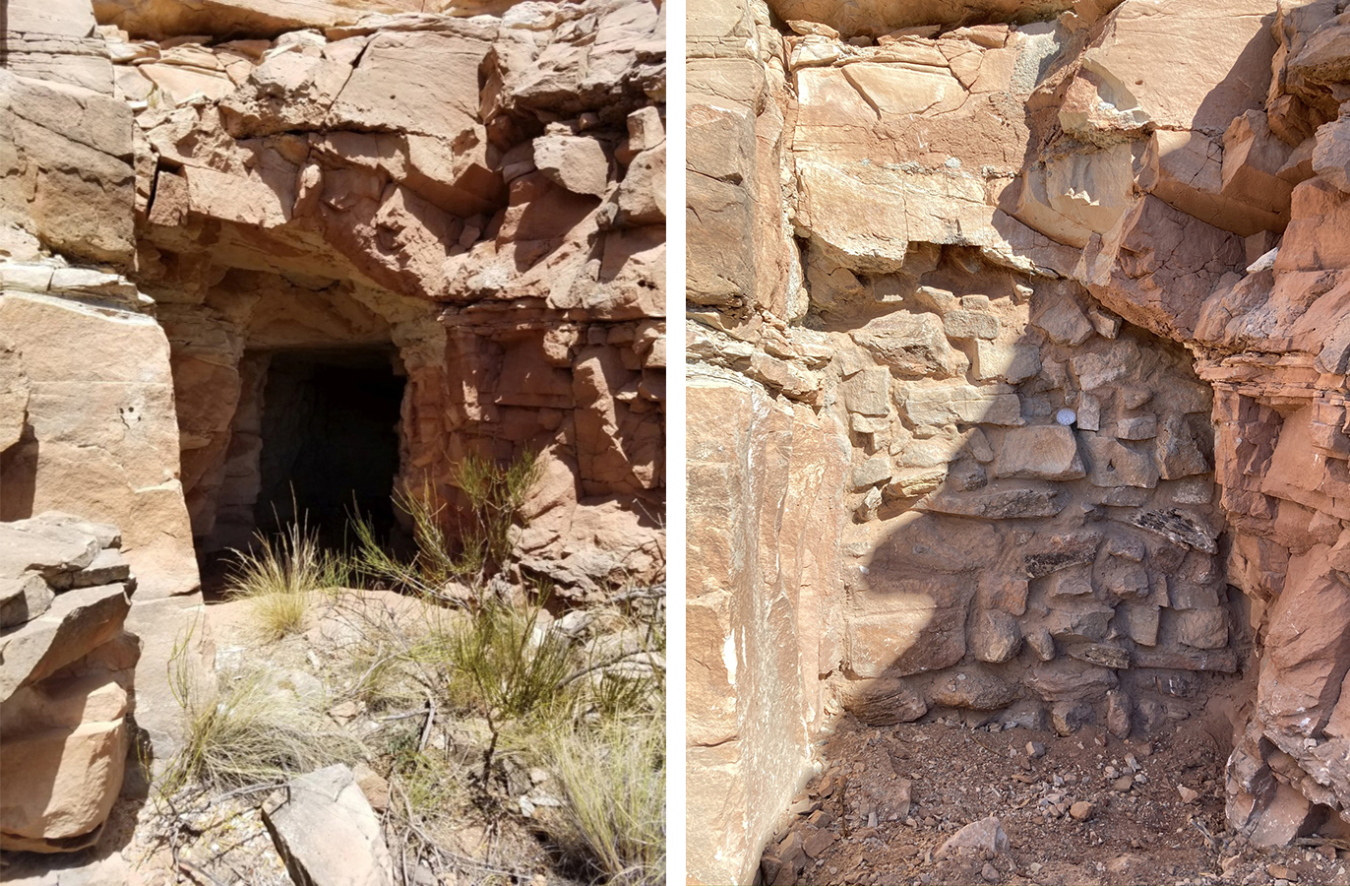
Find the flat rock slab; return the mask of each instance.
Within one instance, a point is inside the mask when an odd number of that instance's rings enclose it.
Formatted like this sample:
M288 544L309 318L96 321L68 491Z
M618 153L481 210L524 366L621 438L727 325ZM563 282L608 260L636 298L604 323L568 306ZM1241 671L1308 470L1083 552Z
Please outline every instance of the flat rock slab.
M78 571L60 574L51 580L52 586L59 591L68 589L111 584L115 582L127 582L130 578L130 565L118 550L107 549L100 552L89 565Z
M334 765L295 779L269 799L263 810L264 820L293 880L308 886L391 886L394 882L392 860L382 835L379 819L361 790L351 769L344 765Z
M992 484L987 489L968 493L944 491L931 496L915 506L917 510L987 519L1019 519L1056 516L1066 506L1054 488L999 488Z
M18 578L0 577L0 629L20 625L41 615L49 608L54 597L54 593L44 578L36 572L29 572Z
M122 584L80 588L56 596L50 609L38 618L17 627L0 631L0 703L9 698L19 686L36 681L81 658L120 633L131 604Z
M57 527L76 530L94 536L98 541L100 548L120 548L122 539L120 529L115 525L87 520L76 515L60 511L47 511L31 518L13 522L11 526L22 529L36 529L44 527Z
M0 526L0 577L17 578L28 572L37 572L50 579L64 573L77 571L90 565L101 550L98 540L92 535L69 527L5 524Z

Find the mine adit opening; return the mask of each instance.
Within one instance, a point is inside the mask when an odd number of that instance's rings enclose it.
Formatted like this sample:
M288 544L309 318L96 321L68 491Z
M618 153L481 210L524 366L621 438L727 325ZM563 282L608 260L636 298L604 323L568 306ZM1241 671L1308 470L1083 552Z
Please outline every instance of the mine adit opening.
M364 349L291 350L268 353L260 422L259 489L253 512L258 530L263 533L282 532L295 521L304 519L326 547L341 547L349 540L347 531L349 518L357 512L370 521L381 538L397 527L392 498L400 463L399 427L406 379L393 349Z

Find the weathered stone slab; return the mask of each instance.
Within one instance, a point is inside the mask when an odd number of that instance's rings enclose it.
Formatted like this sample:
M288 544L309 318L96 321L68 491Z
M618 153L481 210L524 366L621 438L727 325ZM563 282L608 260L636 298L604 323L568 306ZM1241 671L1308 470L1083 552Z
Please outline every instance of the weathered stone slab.
M63 573L52 580L52 586L59 591L128 581L131 577L129 564L119 551L112 549L102 550L86 567L77 571Z
M383 836L380 820L357 784L351 769L337 764L294 779L264 805L264 820L292 878L298 883L309 883L315 886L390 886L394 883L393 862Z
M915 506L918 510L947 514L992 519L1011 519L1056 516L1067 504L1058 490L1047 488L1012 487L994 488L992 483L990 489L971 492L941 492L924 499Z
M1124 519L1127 523L1158 534L1179 545L1211 554L1217 553L1217 531L1195 515L1180 509L1173 508L1164 510L1144 510L1128 515Z
M76 589L58 595L50 609L38 618L0 633L0 703L8 698L22 685L39 680L81 657L121 633L130 602L121 584Z
M20 625L41 615L48 609L55 595L49 584L39 573L30 572L15 578L0 577L0 629Z

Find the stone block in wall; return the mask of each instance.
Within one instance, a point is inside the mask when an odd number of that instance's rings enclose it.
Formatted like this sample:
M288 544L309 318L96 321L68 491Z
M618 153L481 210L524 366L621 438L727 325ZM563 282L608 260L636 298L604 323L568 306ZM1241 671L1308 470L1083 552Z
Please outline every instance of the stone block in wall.
M1042 330L1054 343L1070 347L1076 347L1086 342L1093 334L1095 330L1076 299L1071 296L1061 286L1054 289L1037 293L1035 310L1030 321L1032 325Z
M1021 695L1018 685L989 670L974 666L948 672L935 680L926 691L932 705L975 711L995 711L1006 707Z
M935 427L958 423L1004 426L1022 425L1021 404L1018 394L1007 386L997 384L981 386L963 385L950 385L942 386L900 383L896 387L896 395L904 414L913 425Z
M1109 557L1094 570L1094 579L1101 588L1115 598L1137 600L1147 598L1150 594L1150 577L1148 571L1143 564L1116 557Z
M1132 641L1140 646L1151 647L1157 645L1160 623L1160 607L1149 603L1124 602L1116 607L1116 620L1122 633Z
M1057 425L1041 425L1008 430L1003 436L995 466L995 476L1029 479L1067 481L1085 477L1086 473L1073 430L1068 427Z
M1022 644L1022 636L1019 623L1012 615L997 609L979 611L975 619L975 625L972 635L973 652L978 661L997 664L1009 661L1019 652Z
M843 707L861 721L873 726L885 726L916 721L928 712L928 704L923 694L914 688L907 679L892 677L883 677L871 680L862 680L850 686L843 698Z
M1114 608L1089 596L1075 598L1061 597L1056 600L1043 621L1052 636L1061 641L1101 641L1107 638L1111 621L1114 616Z
M1139 348L1132 342L1127 340L1115 344L1108 348L1073 353L1068 362L1080 388L1085 391L1095 391L1113 386L1137 370L1140 360Z
M1075 662L1059 659L1035 665L1027 684L1045 702L1073 701L1077 700L1098 701L1105 698L1107 691L1115 688L1119 682L1115 671L1106 668L1093 666L1086 667Z
M849 413L865 416L886 417L891 412L890 373L886 368L873 368L860 371L845 380L840 386L840 395Z
M1071 532L1057 533L1044 538L1035 538L1020 551L1022 572L1029 580L1051 575L1059 571L1093 563L1102 542L1102 532L1090 530L1080 530Z
M1170 608L1179 610L1206 609L1217 607L1221 599L1219 590L1223 585L1223 578L1217 583L1202 583L1177 575L1159 575L1157 579L1159 586L1166 591L1159 594L1159 602Z
M966 653L966 622L976 588L967 576L931 576L923 578L903 578L884 568L873 568L863 579L863 587L854 593L854 615L851 621L848 666L853 674L860 677L878 677L886 674L905 676L948 667L960 661Z
M999 381L1016 384L1036 375L1041 369L1041 351L1034 345L996 340L990 341L980 339L975 342L975 356L972 367L977 381Z
M1092 598L1095 594L1093 571L1088 565L1077 565L1057 570L1037 583L1039 589L1045 596L1048 601L1059 601L1065 598Z
M1219 532L1204 515L1193 510L1180 508L1139 510L1125 515L1123 522L1153 533L1170 542L1178 552L1187 549L1213 554L1218 552L1217 541ZM1157 547L1152 547L1149 553L1155 566L1166 569L1164 565L1158 562Z
M1009 484L1005 481L1002 485L992 483L988 488L967 492L953 492L941 491L924 499L916 505L916 509L934 513L996 520L1053 517L1067 507L1067 501L1057 488L1045 485L1033 486Z
M948 338L968 340L973 339L992 340L998 337L1001 325L999 318L994 314L972 310L956 309L946 313L942 319L944 330Z
M1161 480L1172 480L1210 473L1211 467L1185 417L1173 415L1168 417L1163 423L1156 438L1155 456Z
M1112 438L1093 434L1083 434L1083 441L1087 465L1089 482L1096 486L1109 489L1125 486L1149 489L1156 488L1159 478L1159 472L1150 453L1140 452L1121 443Z
M895 377L905 379L943 379L963 374L968 363L964 355L951 347L944 331L944 320L935 314L896 312L876 319L850 332L850 337L879 364L888 368Z
M1022 616L1026 613L1029 585L1026 578L1007 575L1001 570L989 569L981 572L978 582L978 593L977 600L980 607L986 609L997 609L1014 616Z
M1177 641L1183 645L1199 649L1220 649L1227 645L1229 638L1228 609L1221 607L1213 607L1178 611L1166 617L1175 621Z

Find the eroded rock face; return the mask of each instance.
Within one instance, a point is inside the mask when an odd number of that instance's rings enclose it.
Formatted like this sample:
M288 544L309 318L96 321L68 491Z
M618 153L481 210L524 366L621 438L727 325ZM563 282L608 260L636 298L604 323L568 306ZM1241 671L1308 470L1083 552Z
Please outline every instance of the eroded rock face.
M528 449L541 454L550 483L531 505L532 527L520 538L530 566L577 595L596 594L610 578L658 569L664 541L652 516L661 510L664 388L664 135L660 109L663 63L660 10L644 2L557 7L519 7L501 17L397 16L287 33L271 41L239 40L161 48L134 32L110 31L132 63L118 67L118 88L137 111L142 230L138 281L156 300L173 348L177 400L183 413L184 485L195 534L213 548L245 541L254 526L268 353L327 347L388 347L405 381L399 482L454 498L454 468L470 452L508 459ZM428 76L439 88L411 89Z
M358 3L222 0L187 5L149 0L17 0L6 7L0 77L0 520L20 521L52 509L122 526L121 563L99 555L73 572L112 585L133 570L140 586L128 623L147 633L138 718L161 756L171 751L173 703L164 678L167 655L200 603L197 554L247 543L285 487L306 402L289 396L306 381L294 363L380 365L389 395L373 496L386 502L396 486L446 501L448 522L463 503L455 471L470 453L506 463L526 452L538 454L541 480L526 506L529 525L516 539L526 575L549 578L564 599L598 599L620 582L653 578L664 568L665 240L664 11L649 0L589 0L579 3ZM0 587L5 626L84 588L24 568ZM374 421L350 404L323 427L341 430L343 416Z
M779 633L823 638L798 670L755 663L764 650L739 652L735 707L766 691L825 701L799 708L806 735L840 707L878 725L920 718L933 707L955 708L974 723L1036 708L1070 729L1092 718L1118 735L1156 723L1176 686L1203 687L1206 674L1258 669L1259 688L1229 772L1233 826L1266 843L1293 839L1350 798L1337 710L1350 659L1337 618L1345 592L1346 372L1350 352L1339 216L1346 199L1339 102L1349 73L1334 4L1167 2L1035 6L1002 3L845 5L799 2L693 5L690 16L688 357L695 372L715 372L746 403L763 402L839 428L851 454L839 486L821 492L852 519L811 549L830 590ZM748 881L767 832L760 820L704 796L701 807L731 809L697 846L690 873L708 882ZM717 777L790 791L796 774L746 725L715 737L740 743ZM722 524L753 525L757 498L718 501ZM690 638L691 660L713 660L734 627ZM769 610L772 591L734 576L722 587ZM714 742L691 730L691 785L709 779L700 761ZM827 475L833 462L804 463L793 458L794 476ZM751 234L718 253L706 247L742 227ZM1260 661L1239 660L1249 631Z
M120 550L120 530L55 511L22 521L0 524L0 776L7 787L0 808L0 849L51 853L77 850L95 843L121 787L130 738L126 717L132 710L135 667L140 656L140 640L123 629L136 583Z
M44 491L44 480L68 474L41 424L52 416L44 363L69 375L65 352L39 353L38 343L71 334L111 350L85 366L132 358L158 367L136 381L159 386L142 413L160 432L154 457L113 451L120 462L157 475L128 479L139 495L157 487L189 508L192 535L208 549L248 539L266 355L277 351L359 346L389 349L405 382L399 480L453 497L452 468L471 451L506 460L527 449L541 453L553 483L532 505L534 527L521 541L534 566L584 595L621 573L651 573L661 559L664 338L664 53L661 9L641 1L404 13L397 3L373 11L320 3L96 4L92 11L78 2L56 13L21 4L7 20L13 34L47 34L52 63L40 70L7 65L0 94L12 109L4 136L12 174L0 195L11 256L36 266L6 265L6 289L101 303L95 311L23 294L6 300L6 444L34 491L7 497L7 516L61 503L71 490ZM50 251L73 261L102 261L128 276L76 281ZM100 332L94 316L169 338L167 372L163 341L128 347L116 330ZM181 511L146 532L187 543ZM122 523L130 507L113 504L90 513ZM161 570L140 568L145 589L153 591ZM182 449L181 477L171 450Z

